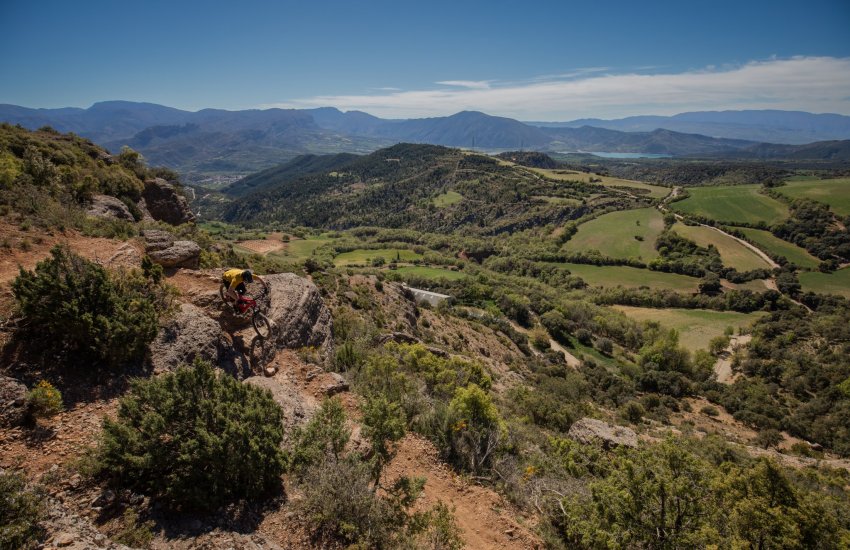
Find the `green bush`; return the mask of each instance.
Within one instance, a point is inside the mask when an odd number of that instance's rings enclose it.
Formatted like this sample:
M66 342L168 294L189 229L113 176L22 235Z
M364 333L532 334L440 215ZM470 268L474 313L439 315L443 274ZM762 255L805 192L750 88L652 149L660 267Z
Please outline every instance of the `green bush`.
M450 459L464 469L479 474L489 466L498 447L505 434L505 428L497 408L486 391L474 384L470 384L465 388L458 388L454 397L449 404L447 417L448 423L450 450Z
M120 401L117 419L105 421L98 454L101 472L110 474L122 485L161 499L172 507L188 509L213 509L224 502L239 498L255 498L279 489L284 460L280 447L283 437L281 410L268 393L224 375L219 375L208 363L197 361L193 367L182 367L175 372L155 379L134 381L130 393Z
M299 474L303 474L306 469L330 459L334 461L339 460L350 437L350 430L346 425L346 417L344 409L339 398L334 397L325 400L317 413L304 428L298 428L293 437L294 443L290 458L290 463L292 470Z
M39 525L39 521L45 517L42 494L25 489L26 482L21 474L0 471L0 549L24 549L35 548L38 542L44 535L44 529Z
M137 358L143 354L147 343L157 334L159 313L166 308L165 299L167 295L162 286L145 277L137 271L127 272L119 276L112 276L101 266L85 259L63 246L57 246L52 249L50 258L38 263L34 272L21 270L12 287L21 312L35 336L40 337L44 345L56 351L65 351L93 360L113 364Z
M63 410L63 403L61 393L53 385L43 379L33 389L28 392L27 399L27 403L30 415L35 418L48 418L55 415Z

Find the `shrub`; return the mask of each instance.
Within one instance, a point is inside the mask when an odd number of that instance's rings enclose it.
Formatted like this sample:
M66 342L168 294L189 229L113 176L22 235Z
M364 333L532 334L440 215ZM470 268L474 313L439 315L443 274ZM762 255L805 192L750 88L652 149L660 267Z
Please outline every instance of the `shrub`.
M621 417L630 422L636 424L640 422L646 412L643 406L638 401L631 401L622 406L619 413Z
M369 399L363 406L363 434L370 442L373 465L373 477L376 487L379 483L383 468L392 458L395 454L391 444L401 439L405 434L407 425L404 412L398 403L389 401L383 396L378 396Z
M117 532L111 537L114 542L135 548L148 548L153 538L152 529L155 523L151 520L140 522L138 513L134 508L130 507L125 510L120 519Z
M497 408L487 393L475 384L471 384L464 388L458 388L448 407L448 426L451 458L465 469L477 474L482 472L490 463L494 453L503 437L505 429Z
M183 367L173 373L155 379L135 381L128 396L121 400L116 420L105 420L99 452L101 471L112 475L123 485L159 498L175 508L212 509L225 502L236 498L261 496L279 488L284 462L280 446L283 436L281 410L268 393L224 375L219 376L208 363L197 361L193 368Z
M613 343L611 339L604 337L597 339L596 348L602 353L606 355L610 355L613 351Z
M28 392L27 398L27 402L29 413L35 418L47 418L55 415L63 410L63 405L61 393L49 382L42 380L33 389Z
M38 542L44 535L44 529L39 525L39 521L44 518L45 514L42 494L25 489L26 482L23 476L16 473L0 471L0 548L17 549L24 549L35 548Z
M545 329L541 327L536 327L529 332L531 342L534 347L541 351L547 351L550 347L550 343L549 336Z
M703 414L711 417L715 417L719 416L719 411L716 407L709 405L701 407L700 412Z
M754 440L755 445L766 449L770 447L774 447L780 444L784 439L782 435L778 430L772 428L768 428L759 432L759 433Z
M297 430L293 436L294 443L291 458L291 468L302 475L308 467L319 464L328 459L338 460L341 456L344 449L350 437L350 431L346 425L346 416L341 402L338 398L334 397L325 400L316 414L305 427Z
M51 250L51 257L39 263L34 272L21 270L12 287L21 312L37 337L41 336L45 345L58 351L69 351L97 361L113 364L139 357L158 331L158 314L165 309L165 293L160 285L146 278L138 272L128 272L119 277L111 277L104 268L73 253L67 247L57 246Z

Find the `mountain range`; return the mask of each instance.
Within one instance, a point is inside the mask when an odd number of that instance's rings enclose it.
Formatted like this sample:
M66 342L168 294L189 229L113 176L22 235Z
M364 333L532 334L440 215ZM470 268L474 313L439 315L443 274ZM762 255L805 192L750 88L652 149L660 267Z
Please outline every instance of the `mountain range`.
M424 143L491 151L525 149L555 152L582 152L647 153L680 157L803 158L838 160L850 158L848 143L798 146L787 141L805 136L835 140L850 138L850 117L781 111L754 111L686 113L672 117L635 117L612 121L589 119L560 123L527 123L468 110L445 117L400 120L382 119L360 111L342 112L335 108L243 110L204 109L194 112L148 103L109 101L95 104L89 108L34 109L0 104L0 120L33 129L48 125L62 132L74 132L114 151L126 145L142 153L150 164L172 167L191 179L193 174L224 173L243 174L275 166L302 154L365 153L400 142ZM784 146L777 138L765 144L771 136L787 136ZM741 139L761 135L764 139Z

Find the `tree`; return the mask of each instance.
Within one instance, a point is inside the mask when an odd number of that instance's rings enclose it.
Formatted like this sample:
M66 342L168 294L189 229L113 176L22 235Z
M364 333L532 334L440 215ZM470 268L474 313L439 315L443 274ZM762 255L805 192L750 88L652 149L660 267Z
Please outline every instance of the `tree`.
M372 475L375 489L379 488L381 475L384 467L392 458L394 454L391 444L401 439L406 432L406 420L403 410L398 403L389 401L385 396L376 396L368 400L363 407L363 434L370 442L373 462Z
M307 467L321 463L326 460L338 461L350 437L350 430L346 425L346 415L341 401L335 397L324 400L319 410L303 429L298 429L293 436L294 444L291 459L291 466L297 473L303 473Z

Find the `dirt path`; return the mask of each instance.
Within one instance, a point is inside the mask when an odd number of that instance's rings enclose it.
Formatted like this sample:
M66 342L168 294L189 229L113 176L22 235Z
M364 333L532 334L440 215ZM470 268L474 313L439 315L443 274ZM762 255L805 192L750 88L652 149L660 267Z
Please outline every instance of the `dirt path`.
M581 366L581 361L565 348L553 339L550 337L549 342L551 348L558 352L562 353L568 365L574 368L577 368ZM515 330L526 335L529 335L529 330L511 320L508 321ZM536 353L536 350L532 350Z
M781 267L765 253L757 247L746 241L713 226L702 224L698 224L702 226L710 228L723 234L735 240L758 255L762 259L773 269Z
M474 484L453 472L450 468L439 460L436 448L428 441L418 436L408 435L400 443L397 455L387 468L386 479L393 480L402 475L424 477L426 481L423 494L416 503L417 509L427 509L442 501L455 509L455 516L467 549L474 550L503 549L524 549L541 548L542 544L523 520L522 515L493 490Z
M738 348L747 344L751 341L752 337L751 335L732 336L728 346L721 353L714 366L714 370L718 383L731 384L734 382L736 377L731 368L733 358Z

